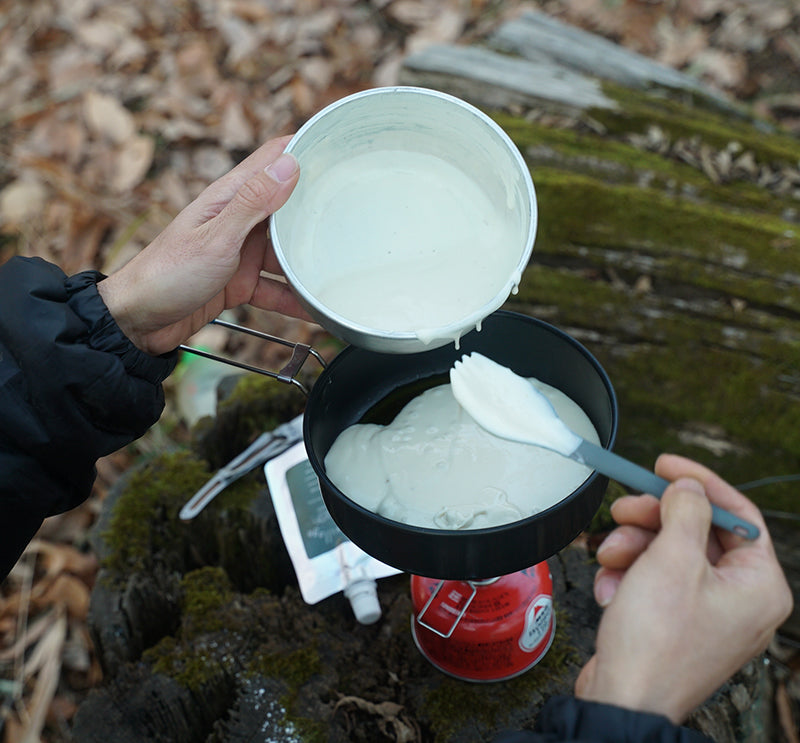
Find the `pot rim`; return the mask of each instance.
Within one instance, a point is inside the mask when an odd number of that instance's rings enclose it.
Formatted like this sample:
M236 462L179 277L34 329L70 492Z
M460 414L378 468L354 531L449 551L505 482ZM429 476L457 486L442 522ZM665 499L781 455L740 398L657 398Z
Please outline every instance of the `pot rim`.
M518 148L501 126L475 106L455 96L434 89L416 86L385 86L361 91L335 101L316 113L299 128L283 151L291 154L319 121L337 110L364 98L389 95L423 95L449 102L469 113L490 130L506 148L517 166L518 175L522 180L522 189L527 197L527 209L530 216L524 247L514 271L497 295L483 306L462 319L440 327L424 328L425 332L448 339L460 337L502 306L517 283L513 280L521 276L528 264L533 251L538 223L538 211L535 187L528 167ZM364 343L353 343L354 338L364 337L385 344L395 344L400 353L413 353L422 350L416 331L379 330L348 319L320 302L308 289L289 264L279 233L281 214L280 210L270 219L270 235L275 255L289 283L297 293L308 311L320 321L324 320L337 327L336 335L343 336L354 345L371 346L370 342Z
M472 536L496 535L512 528L521 529L534 524L554 512L561 509L577 498L599 478L606 477L596 470L592 471L583 482L569 494L549 507L527 517L503 524L473 529L447 529L418 526L390 519L355 502L335 485L325 473L324 459L320 460L314 447L306 444L307 455L318 477L324 477L325 486L332 490L354 510L366 517L374 519L383 525L408 534L430 537L441 537L452 538L457 535ZM550 323L520 313L507 310L497 310L491 317L523 318L567 342L585 358L597 373L608 395L610 405L614 411L618 410L616 394L606 371L593 354L579 341ZM310 399L322 377L334 374L338 366L346 362L350 354L370 353L356 346L350 345L339 353L327 366L316 381ZM604 448L612 449L615 442L618 428L618 414L613 414L611 420L607 441L601 442ZM305 443L311 441L311 416L305 414L303 420L303 434Z

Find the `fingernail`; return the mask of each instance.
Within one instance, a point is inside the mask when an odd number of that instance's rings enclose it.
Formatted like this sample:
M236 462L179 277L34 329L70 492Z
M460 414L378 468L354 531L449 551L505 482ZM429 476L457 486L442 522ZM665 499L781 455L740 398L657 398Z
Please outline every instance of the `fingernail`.
M619 583L617 579L607 575L600 575L594 585L594 592L595 598L600 607L605 608L610 604L617 590Z
M683 477L676 480L673 484L673 488L680 490L687 490L705 496L705 489L701 483L693 478Z
M295 157L289 153L282 153L279 157L265 168L265 173L280 183L286 182L292 178L298 169L298 163Z
M599 555L608 549L619 545L623 540L622 535L615 531L609 534L598 547L596 555Z

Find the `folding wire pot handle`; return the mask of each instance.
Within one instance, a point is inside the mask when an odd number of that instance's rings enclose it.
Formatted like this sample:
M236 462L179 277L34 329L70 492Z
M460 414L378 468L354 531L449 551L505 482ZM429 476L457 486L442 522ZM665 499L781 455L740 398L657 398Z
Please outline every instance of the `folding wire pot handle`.
M179 518L184 521L193 519L221 492L232 482L269 459L281 453L298 441L302 440L302 415L284 424L274 430L261 435L244 451L213 475L187 502L180 511ZM251 372L261 374L296 387L308 398L309 390L296 376L309 356L313 356L324 370L327 366L322 356L308 344L297 343L269 334L221 320L215 319L210 322L235 332L239 332L293 349L289 361L277 372L218 355L191 346L181 345L180 350Z
M292 342L282 338L249 328L218 319L213 319L210 324L214 324L236 332L240 332L249 335L293 349L292 354L288 362L277 372L211 353L205 350L185 345L180 345L180 350L222 363L244 370L267 376L287 384L291 384L301 390L306 397L310 394L308 388L301 382L296 377L309 355L314 357L324 370L327 365L321 354L308 344Z

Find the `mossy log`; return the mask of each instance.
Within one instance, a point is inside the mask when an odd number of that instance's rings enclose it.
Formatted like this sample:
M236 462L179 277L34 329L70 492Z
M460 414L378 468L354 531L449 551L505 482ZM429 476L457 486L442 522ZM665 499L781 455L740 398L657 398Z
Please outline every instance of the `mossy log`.
M799 465L800 461L800 142L687 76L533 11L499 28L479 49L456 46L427 48L406 60L401 77L405 84L429 85L459 95L490 112L515 141L531 169L539 207L539 227L533 256L517 295L511 297L506 307L549 321L583 341L605 367L615 387L621 411L616 451L649 467L660 452L671 451L698 459L746 490L773 525L779 554L795 589L795 612L782 631L800 640L800 576L796 544L800 543ZM570 98L572 86L582 93Z
M535 48L537 17L527 16L478 47L432 49L406 61L402 82L429 85L461 95L490 111L516 142L533 172L541 215L533 260L508 308L548 320L578 338L597 356L612 378L621 408L617 451L647 466L666 449L700 459L736 484L800 472L800 429L796 410L800 389L800 266L797 250L800 144L696 84L594 40L610 64L604 69L568 54L589 41L547 24L548 47ZM144 464L121 483L104 516L97 543L104 564L92 601L91 622L108 681L81 706L72 732L77 742L154 740L220 742L268 739L282 741L483 741L502 728L529 726L545 697L570 692L578 670L590 655L600 614L590 593L594 568L584 540L550 559L559 624L555 644L535 668L512 680L481 686L443 676L420 655L411 639L408 576L385 579L378 586L384 617L372 627L358 625L341 594L309 608L300 597L260 472L229 489L190 525L178 522L177 511L211 472L243 449L249 440L302 411L303 395L272 380L258 380L247 395L220 410L189 451L169 453ZM757 659L694 715L690 723L721 743L772 739L770 669ZM778 481L748 491L773 521L781 555L796 588L798 583L796 486ZM797 613L784 630L800 638Z
M545 696L569 691L578 668L589 656L599 612L591 596L592 571L585 550L578 547L553 558L551 566L558 597L559 629L554 645L533 672L488 689L442 676L415 649L410 629L411 601L407 575L382 580L378 589L384 615L376 626L359 626L341 593L312 607L303 602L280 535L263 475L259 472L225 491L192 522L179 522L177 512L209 475L211 464L202 452L230 458L232 441L243 443L301 409L304 399L295 389L264 378L247 378L221 408L215 420L201 423L191 449L165 453L141 464L119 483L95 532L94 542L103 566L91 601L90 624L106 675L104 687L94 691L80 709L72 733L78 743L112 739L121 743L146 740L195 741L239 741L269 732L268 739L289 741L472 740L476 729L487 737L499 727L529 723ZM739 682L750 697L756 676L751 673ZM253 411L253 400L263 400L261 413Z

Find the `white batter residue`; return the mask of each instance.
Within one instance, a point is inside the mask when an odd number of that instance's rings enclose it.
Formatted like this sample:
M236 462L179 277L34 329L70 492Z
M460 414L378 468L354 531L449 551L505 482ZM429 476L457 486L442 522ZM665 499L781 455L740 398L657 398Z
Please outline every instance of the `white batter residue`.
M496 309L520 281L518 265L523 247L518 218L505 199L493 201L474 179L441 158L422 152L382 150L354 156L314 175L314 187L307 190L303 219L296 220L289 259L293 269L310 293L336 313L351 322L386 332L415 332L424 343L438 337L441 329L458 323L488 305L483 317Z
M593 472L590 468L548 450L498 438L486 432L456 403L450 384L430 389L408 403L390 425L360 424L349 427L339 435L325 458L326 473L333 483L350 498L364 507L390 519L422 527L449 529L474 529L509 523L532 515L553 505L574 491ZM573 432L594 443L599 443L598 435L587 415L575 402L558 390L537 380L530 380L549 399L559 416Z

